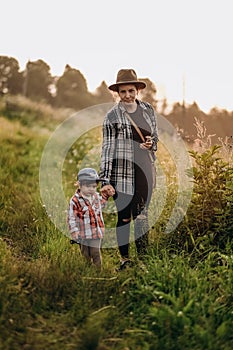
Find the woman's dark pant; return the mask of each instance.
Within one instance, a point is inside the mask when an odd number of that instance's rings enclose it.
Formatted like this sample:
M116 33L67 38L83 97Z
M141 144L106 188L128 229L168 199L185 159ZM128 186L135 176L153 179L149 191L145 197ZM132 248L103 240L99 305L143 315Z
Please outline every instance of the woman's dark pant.
M152 191L152 174L150 174L150 171L145 175L142 169L135 165L135 188L134 195L130 195L120 192L116 192L114 199L117 208L118 218L116 229L116 233L119 250L122 258L128 258L129 256L130 223L130 221L133 217L134 223L134 237L137 251L138 255L142 255L145 253L148 243L148 232L149 228L148 219L148 207L151 199Z

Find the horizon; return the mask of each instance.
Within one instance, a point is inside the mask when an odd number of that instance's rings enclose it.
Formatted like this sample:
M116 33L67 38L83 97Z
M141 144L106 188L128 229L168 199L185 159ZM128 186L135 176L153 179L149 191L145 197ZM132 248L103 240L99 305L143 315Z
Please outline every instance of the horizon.
M48 2L44 0L31 3L26 0L16 3L12 0L2 3L2 13L11 14L10 21L15 25L9 25L9 16L2 16L2 26L6 29L1 40L1 54L16 58L23 71L28 60L35 61L40 58L50 66L52 75L62 76L66 64L80 71L86 79L89 91L93 92L104 80L108 86L115 81L118 70L122 68L134 68L139 78L147 78L154 83L158 91L158 99L166 98L169 103L180 102L184 100L188 104L197 103L201 110L206 112L215 107L232 111L233 107L232 93L233 89L233 53L231 49L231 34L233 30L230 4L228 0L216 1L186 0L177 0L174 4L172 0L155 1L145 0L143 6L135 6L135 1L131 0L126 2L119 0L118 5L112 9L111 4L106 0L101 0L97 3L82 2L81 0L62 0L58 3L52 0ZM133 23L123 22L128 15L133 16ZM141 5L141 1L136 1L137 5Z
M181 104L185 103L186 106L190 106L194 103L196 103L200 109L202 111L207 114L212 110L210 109L216 108L220 110L225 110L228 112L233 112L233 108L229 109L223 106L219 106L215 105L209 106L209 108L204 108L200 105L196 99L189 101L185 98L185 89L184 85L186 84L184 76L181 77L180 86L182 90L180 93L180 99L174 100L176 99L169 100L169 98L165 95L164 90L166 90L164 85L158 86L151 78L145 77L139 77L138 75L139 80L142 79L147 78L153 83L154 83L157 90L156 95L156 101L161 102L166 99L168 106L169 111L176 102ZM53 77L57 76L58 77L62 76L65 69L66 63L63 68L59 72L55 72L48 62L41 58L34 58L33 60L29 59L22 64L17 57L10 56L18 61L20 69L18 70L21 72L25 70L28 61L34 62L41 59L50 66L50 72ZM109 86L112 82L107 83L106 80L98 81L95 86L92 83L91 88L86 76L78 67L71 66L71 68L79 70L86 80L89 93L94 93L96 89L100 86L103 81ZM9 55L1 55L3 56L7 56Z

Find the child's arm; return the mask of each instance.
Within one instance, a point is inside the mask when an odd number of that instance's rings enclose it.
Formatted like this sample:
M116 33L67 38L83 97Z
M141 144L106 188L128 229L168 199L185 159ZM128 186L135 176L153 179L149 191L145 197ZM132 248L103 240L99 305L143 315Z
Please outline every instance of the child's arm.
M99 197L102 210L103 209L104 209L107 203L108 199L114 195L115 191L114 189L112 190L111 188L109 192L108 193L110 194L105 193L107 192L102 192L100 191Z
M71 198L68 212L68 216L67 220L68 226L70 233L72 239L76 241L77 240L80 238L79 232L78 219L78 208L75 202Z
M80 239L80 236L78 231L75 231L70 233L71 237L72 240L77 241Z

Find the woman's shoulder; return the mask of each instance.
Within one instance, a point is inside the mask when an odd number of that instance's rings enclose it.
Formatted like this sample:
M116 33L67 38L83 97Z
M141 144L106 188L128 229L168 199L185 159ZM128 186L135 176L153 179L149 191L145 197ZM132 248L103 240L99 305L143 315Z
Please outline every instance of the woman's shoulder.
M116 123L119 119L121 116L120 110L120 106L118 102L117 104L116 104L107 112L106 117L111 123Z
M112 115L115 113L116 113L116 112L119 108L119 104L115 104L115 105L111 107L111 109L107 112L107 116Z
M144 111L149 117L150 119L154 121L155 120L158 118L158 114L155 110L153 106L148 102L143 101L139 101L139 104Z
M145 109L147 109L154 110L152 106L149 102L138 100L140 101L138 101L140 106Z

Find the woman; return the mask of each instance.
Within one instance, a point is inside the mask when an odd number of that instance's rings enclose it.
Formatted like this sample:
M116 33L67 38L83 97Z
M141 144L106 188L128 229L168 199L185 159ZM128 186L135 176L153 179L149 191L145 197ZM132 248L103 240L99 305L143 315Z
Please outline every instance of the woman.
M116 205L118 218L116 229L116 233L119 250L121 257L121 262L120 269L124 268L130 263L129 252L130 222L134 221L134 232L136 249L139 256L144 255L148 242L148 208L152 195L155 172L154 164L155 158L154 152L157 150L158 137L155 112L153 108L149 103L143 102L137 99L139 91L147 86L145 83L137 79L137 75L133 69L121 69L117 75L116 83L109 86L109 89L118 93L120 100L106 115L103 125L103 139L100 172L100 176L109 180L110 185L104 182L101 192L107 192L111 184L115 190L114 200Z

